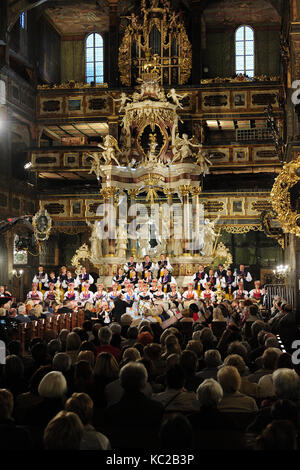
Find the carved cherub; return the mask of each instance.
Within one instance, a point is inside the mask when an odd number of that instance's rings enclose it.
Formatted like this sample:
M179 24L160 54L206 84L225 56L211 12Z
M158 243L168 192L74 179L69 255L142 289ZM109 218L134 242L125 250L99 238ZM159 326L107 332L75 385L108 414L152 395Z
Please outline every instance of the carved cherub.
M89 174L95 173L97 180L100 180L100 177L104 176L104 174L101 169L100 161L101 157L101 153L99 152L98 152L91 154L87 154L88 156L92 158L92 164L90 169Z
M106 165L110 165L113 159L117 164L119 166L121 165L116 157L116 152L121 153L120 149L119 149L117 140L112 136L108 134L108 135L105 136L104 141L104 146L100 144L97 146L103 149L102 156L104 158L105 162Z
M188 95L187 94L186 92L184 95L177 94L175 89L173 87L167 95L168 98L172 98L173 101L176 106L180 108L183 108L182 104L179 102Z
M174 11L173 10L170 16L169 25L170 28L176 28L178 25L178 20L180 15Z
M192 143L192 139L193 138L189 139L187 134L183 133L181 139L178 134L175 139L175 144L176 145L172 146L174 158L173 157L172 163L179 160L182 162L185 159L190 156L192 156L192 151L190 147L200 148L200 144L196 144Z
M209 173L209 166L213 165L212 164L211 159L210 161L208 157L211 156L207 153L200 150L200 147L199 150L197 154L196 155L196 162L200 167L201 171L205 174Z
M119 112L122 112L124 109L127 101L131 101L131 98L127 96L125 92L122 92L119 99L118 97L118 99L113 98L112 97L113 101L117 102L121 101L120 102Z

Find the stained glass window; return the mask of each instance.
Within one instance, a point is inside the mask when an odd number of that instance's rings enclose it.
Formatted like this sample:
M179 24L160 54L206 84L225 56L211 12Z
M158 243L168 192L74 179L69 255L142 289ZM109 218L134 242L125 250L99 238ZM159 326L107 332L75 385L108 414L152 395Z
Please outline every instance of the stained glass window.
M93 82L98 83L103 83L104 79L103 54L103 39L101 35L97 33L92 33L87 36L86 41L86 82L89 83Z
M246 75L250 77L254 77L254 32L252 28L244 25L239 27L236 31L235 38L235 52L236 62L235 66L236 74L241 74Z

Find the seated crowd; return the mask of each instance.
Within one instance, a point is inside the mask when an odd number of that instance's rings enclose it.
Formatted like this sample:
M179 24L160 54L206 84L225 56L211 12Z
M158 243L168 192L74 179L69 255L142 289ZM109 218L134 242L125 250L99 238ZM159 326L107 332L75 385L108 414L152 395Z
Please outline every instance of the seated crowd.
M117 302L108 314L109 322L95 314L92 303L85 303L85 319L81 326L72 330L44 331L42 336L32 338L23 352L20 340L6 336L6 362L1 366L0 381L0 449L90 450L127 449L257 449L298 449L300 398L300 379L287 344L284 348L280 338L281 333L296 330L297 318L290 305L280 298L275 298L270 312L261 309L255 299L243 298L218 302L191 298L181 311L173 309L173 316L163 317L157 311L151 316L151 311L138 321L128 311L120 309ZM0 310L0 318L5 322L26 322L42 316L69 313L81 307L66 299L63 304L41 305L38 301L28 308L26 304L7 305ZM116 290L118 298L122 295L120 290Z

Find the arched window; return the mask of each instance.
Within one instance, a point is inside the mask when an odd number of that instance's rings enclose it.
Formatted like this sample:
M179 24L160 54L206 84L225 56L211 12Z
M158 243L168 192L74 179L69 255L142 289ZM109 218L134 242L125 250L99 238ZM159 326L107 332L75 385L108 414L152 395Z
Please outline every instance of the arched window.
M25 30L27 25L26 26L27 20L26 22L27 18L26 12L22 12L20 16L19 17L19 22L22 29Z
M235 36L235 49L236 65L235 63L236 74L244 74L250 77L254 77L254 32L252 28L244 25L239 27L236 31Z
M89 83L93 82L98 83L103 83L104 79L103 60L103 39L101 35L97 33L92 33L87 36L86 41L86 82Z

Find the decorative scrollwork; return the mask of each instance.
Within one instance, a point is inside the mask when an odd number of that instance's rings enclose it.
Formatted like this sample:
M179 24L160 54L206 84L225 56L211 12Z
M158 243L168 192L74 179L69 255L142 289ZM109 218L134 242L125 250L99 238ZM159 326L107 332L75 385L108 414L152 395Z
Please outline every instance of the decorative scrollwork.
M231 254L228 248L221 242L217 245L217 247L214 254L214 265L216 266L221 263L224 265L225 269L226 269L233 263L233 259Z
M76 89L87 88L91 88L91 87L90 83L79 82L73 81L75 80L71 80L58 84L53 84L49 85L49 84L38 85L37 88L39 90L63 89ZM105 83L95 83L92 87L99 88L107 88L109 84Z
M250 231L263 231L261 224L225 224L220 226L221 230L225 230L227 233L236 234L241 234L246 233Z
M271 219L277 218L277 214L274 210L268 211L266 210L261 213L261 224L267 237L276 239L279 244L283 249L284 247L284 237L283 230L280 228L275 228L271 226Z
M71 262L71 263L73 267L74 265L76 274L80 274L81 264L80 265L80 260L82 260L89 259L91 256L90 250L86 244L82 244L79 249L77 249L74 256L72 257Z
M279 76L271 76L271 77L264 75L258 76L252 77L254 78L245 77L244 75L240 74L235 77L218 77L206 79L202 79L200 82L201 84L220 83L227 83L248 82L270 82L281 81L281 77Z
M290 162L284 165L280 173L275 180L271 193L271 198L273 209L277 212L278 220L284 232L294 234L298 237L300 237L300 215L296 211L292 209L291 202L290 191L300 180L300 154L297 159Z
M122 85L129 86L140 77L146 79L149 73L160 78L161 84L182 84L186 83L191 73L192 61L192 48L186 32L181 13L177 13L170 9L169 3L161 0L156 0L157 6L150 5L148 9L145 3L142 2L139 16L133 13L128 18L128 25L125 31L119 50L119 54L118 63Z

